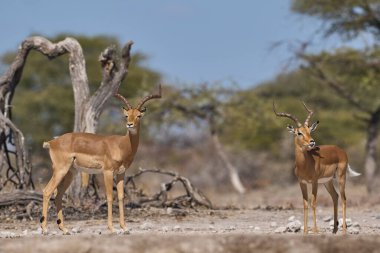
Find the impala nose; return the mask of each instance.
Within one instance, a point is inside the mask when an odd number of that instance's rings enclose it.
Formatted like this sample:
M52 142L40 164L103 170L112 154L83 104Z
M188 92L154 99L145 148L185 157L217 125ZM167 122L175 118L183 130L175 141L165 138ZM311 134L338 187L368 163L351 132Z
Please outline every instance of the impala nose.
M127 127L130 128L131 128L135 125L132 123L127 123Z
M312 147L316 146L315 145L315 141L312 139L310 142L309 146Z

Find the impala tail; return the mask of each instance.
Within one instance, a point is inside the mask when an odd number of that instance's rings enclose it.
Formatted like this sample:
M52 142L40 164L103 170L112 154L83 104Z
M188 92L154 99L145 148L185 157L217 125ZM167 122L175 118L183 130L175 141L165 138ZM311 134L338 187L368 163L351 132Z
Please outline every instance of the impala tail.
M362 174L355 171L351 168L349 164L348 165L347 172L349 177L354 177L359 176Z

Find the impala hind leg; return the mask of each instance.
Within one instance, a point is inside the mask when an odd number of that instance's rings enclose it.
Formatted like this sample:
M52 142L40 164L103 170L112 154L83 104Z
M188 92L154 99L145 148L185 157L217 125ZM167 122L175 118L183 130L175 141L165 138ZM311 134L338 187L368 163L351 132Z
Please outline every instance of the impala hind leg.
M68 172L64 177L60 184L58 185L57 190L57 195L55 199L55 203L57 211L57 223L60 230L63 231L63 234L69 234L68 230L64 227L64 220L62 210L62 199L65 192L67 190L71 183L74 175L72 171L68 171Z
M117 192L118 196L119 212L119 218L120 226L123 231L126 231L126 228L124 216L124 176L125 174L123 173L121 174L117 174L116 179Z
M53 166L54 171L52 177L46 186L43 191L43 201L42 216L40 220L41 223L42 233L45 234L47 233L46 224L47 226L48 210L49 201L50 199L52 194L57 187L60 183L63 178L66 174L68 169L65 171L55 171Z
M303 198L304 214L304 234L307 234L308 232L308 194L307 185L301 182L300 181L300 186Z
M341 167L338 167L338 176L339 190L341 198L342 206L343 218L342 216L343 221L342 226L342 230L343 234L346 234L347 225L346 224L346 197L345 192L346 176L347 164Z
M112 215L112 211L113 191L113 171L111 170L105 170L103 173L105 185L106 193L107 204L108 212L108 217L107 221L108 225L108 228L112 234L114 232L113 225Z
M332 180L324 184L325 187L328 192L332 198L334 207L334 226L333 231L334 235L337 231L338 229L337 208L338 210L338 199L339 197L337 193L333 184L333 182Z

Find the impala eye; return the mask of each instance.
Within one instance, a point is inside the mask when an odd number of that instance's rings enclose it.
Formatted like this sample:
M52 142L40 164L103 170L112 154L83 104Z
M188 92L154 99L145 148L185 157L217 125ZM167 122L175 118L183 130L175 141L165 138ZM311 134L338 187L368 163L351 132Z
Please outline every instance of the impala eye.
M299 135L297 136L301 136L304 135L300 132L296 133Z

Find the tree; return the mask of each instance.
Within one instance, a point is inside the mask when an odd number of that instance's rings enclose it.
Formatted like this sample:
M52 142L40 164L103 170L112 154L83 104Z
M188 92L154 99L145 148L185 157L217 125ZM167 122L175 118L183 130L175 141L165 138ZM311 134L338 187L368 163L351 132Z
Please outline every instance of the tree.
M212 140L213 145L218 156L228 170L231 183L236 191L242 194L247 191L241 182L237 169L230 161L219 138L221 126L224 119L223 111L228 91L221 89L209 87L210 86L206 84L195 87L182 89L174 92L166 99L167 103L161 106L165 110L161 113L166 113L170 112L172 118L168 120L166 117L165 121L168 122L177 123L183 121L187 124L191 121L201 125L205 123Z
M378 14L380 6L380 0L317 0L319 1L311 0L293 0L291 8L293 12L317 18L324 21L324 33L326 37L334 34L338 34L342 36L346 39L352 39L358 36L364 32L371 34L379 38L380 34L380 18Z

